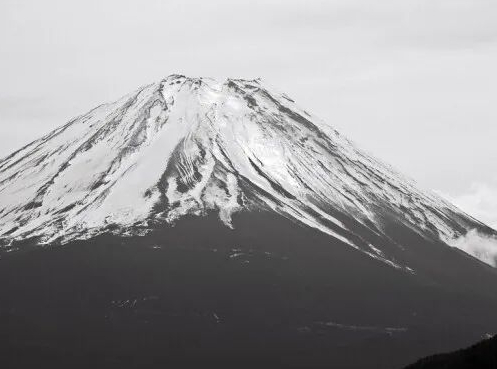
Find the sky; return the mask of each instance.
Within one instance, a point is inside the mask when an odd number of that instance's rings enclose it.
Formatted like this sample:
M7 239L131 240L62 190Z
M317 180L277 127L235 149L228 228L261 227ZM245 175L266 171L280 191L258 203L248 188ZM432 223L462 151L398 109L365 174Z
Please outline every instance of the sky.
M417 181L421 187L435 190L471 214L497 228L497 11L496 0L250 0L161 0L98 0L73 1L0 0L0 158L52 129L104 102L113 101L141 86L174 73L217 78L260 78L295 99L300 106L320 117L363 148Z

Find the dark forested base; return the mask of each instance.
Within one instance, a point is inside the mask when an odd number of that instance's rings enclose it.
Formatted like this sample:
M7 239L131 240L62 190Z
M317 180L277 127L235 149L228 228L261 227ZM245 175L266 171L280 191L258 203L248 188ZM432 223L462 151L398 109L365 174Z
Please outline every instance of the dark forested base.
M454 252L445 252L442 246L425 245L415 235L403 232L399 237L416 249L411 263L416 275L395 269L317 231L302 227L276 215L242 213L235 220L235 230L227 229L214 217L185 219L172 228L165 228L145 237L122 238L106 236L58 247L3 253L0 260L0 357L4 368L164 368L166 364L173 368L400 368L424 356L465 346L497 330L497 277L493 270Z
M416 363L407 367L406 369L489 369L493 369L497 368L497 336L493 338L485 340L466 349L462 349L451 353L441 354L433 356L420 360Z

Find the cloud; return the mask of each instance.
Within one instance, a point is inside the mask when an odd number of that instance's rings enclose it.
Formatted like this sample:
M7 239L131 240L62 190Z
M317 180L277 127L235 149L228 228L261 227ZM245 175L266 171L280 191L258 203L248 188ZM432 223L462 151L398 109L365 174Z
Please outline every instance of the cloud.
M497 237L483 235L474 230L470 230L467 234L456 239L449 244L471 255L485 263L494 267L497 267Z
M468 191L456 196L446 196L451 202L470 215L497 230L497 178L493 181L485 183L473 183Z
M493 181L476 183L473 183L467 191L455 196L444 194L443 195L462 210L471 216L497 230L497 177ZM484 235L473 229L466 234L455 239L449 244L475 257L483 262L497 268L497 236Z

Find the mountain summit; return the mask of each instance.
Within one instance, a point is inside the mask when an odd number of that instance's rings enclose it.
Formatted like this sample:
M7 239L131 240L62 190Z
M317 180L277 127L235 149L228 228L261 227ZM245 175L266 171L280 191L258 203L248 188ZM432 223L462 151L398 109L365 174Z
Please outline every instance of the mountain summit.
M302 224L318 229L348 245L398 268L411 269L402 245L387 247L384 240L390 240L389 223L411 229L426 239L447 242L472 230L488 233L492 231L433 193L418 189L413 182L359 149L329 126L300 108L286 95L266 88L259 80L229 79L221 83L211 79L172 75L159 82L147 85L111 104L104 104L79 117L0 161L0 237L5 241L33 239L40 243L65 243L71 240L89 238L107 232L126 235L147 233L151 225L172 224L184 215L216 213L226 226L230 227L233 213L244 211L269 210Z

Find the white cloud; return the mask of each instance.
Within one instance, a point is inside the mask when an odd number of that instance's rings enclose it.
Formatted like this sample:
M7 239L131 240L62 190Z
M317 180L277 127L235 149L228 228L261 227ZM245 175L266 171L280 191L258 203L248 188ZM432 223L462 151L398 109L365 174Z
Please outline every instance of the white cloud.
M475 230L470 230L467 234L456 239L451 244L451 246L456 247L469 254L475 257L483 262L497 268L497 237L493 237L480 234Z
M497 179L487 183L473 183L468 191L456 196L444 195L447 198L462 210L468 214L497 230ZM450 245L458 248L467 253L492 266L497 267L497 237L493 236L483 235L474 229L470 231L465 235L453 240Z
M446 196L451 202L470 215L497 230L497 179L489 183L473 183L467 192L454 196Z

